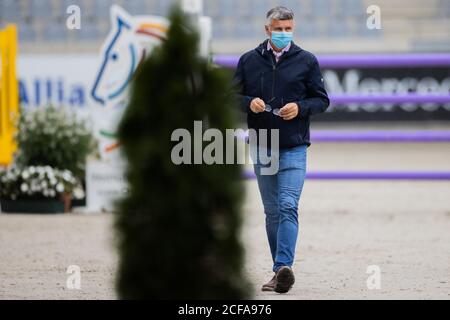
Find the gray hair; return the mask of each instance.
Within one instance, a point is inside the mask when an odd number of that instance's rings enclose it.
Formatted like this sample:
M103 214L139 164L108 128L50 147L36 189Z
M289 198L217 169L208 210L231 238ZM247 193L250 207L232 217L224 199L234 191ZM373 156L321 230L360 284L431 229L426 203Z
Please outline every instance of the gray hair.
M293 20L294 18L294 12L290 9L286 7L282 6L278 6L274 8L273 8L268 12L266 17L267 19L267 24L265 25L270 25L273 19L274 20Z

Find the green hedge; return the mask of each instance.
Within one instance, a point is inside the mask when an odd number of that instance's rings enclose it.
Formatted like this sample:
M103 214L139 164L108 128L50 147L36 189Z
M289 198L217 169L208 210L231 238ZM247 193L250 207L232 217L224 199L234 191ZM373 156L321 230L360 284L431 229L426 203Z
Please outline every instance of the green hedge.
M123 146L124 155L128 162L127 177L129 184L129 192L126 198L119 204L116 223L120 253L120 260L117 286L121 299L237 299L249 297L249 284L243 275L243 250L239 238L241 222L240 210L244 193L241 177L241 167L237 165L175 165L171 160L171 150L178 143L170 141L174 129L185 128L193 132L194 121L207 121L209 128L216 128L224 133L226 128L235 128L237 106L229 93L230 79L223 70L213 67L204 59L199 58L197 51L198 36L178 9L174 9L171 15L171 24L167 40L140 67L132 83L131 100L119 127L119 138Z

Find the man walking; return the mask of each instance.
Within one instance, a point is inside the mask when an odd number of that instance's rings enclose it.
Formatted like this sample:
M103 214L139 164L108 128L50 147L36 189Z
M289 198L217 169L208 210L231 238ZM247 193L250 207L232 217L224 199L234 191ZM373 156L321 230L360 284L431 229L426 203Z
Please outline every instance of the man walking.
M268 154L277 152L279 162L278 173L271 175L264 175L260 169L266 165L256 159L254 167L266 217L266 230L273 262L274 277L261 287L263 291L288 292L296 280L292 268L294 260L298 231L298 205L305 177L307 148L310 144L309 123L312 115L324 112L330 104L316 57L293 43L294 13L288 8L279 6L267 12L266 34L270 37L255 49L246 53L240 58L235 75L235 82L240 89L239 96L242 110L247 114L247 122L250 129L279 130L279 150L272 150L270 144L264 147ZM262 148L260 140L257 148Z

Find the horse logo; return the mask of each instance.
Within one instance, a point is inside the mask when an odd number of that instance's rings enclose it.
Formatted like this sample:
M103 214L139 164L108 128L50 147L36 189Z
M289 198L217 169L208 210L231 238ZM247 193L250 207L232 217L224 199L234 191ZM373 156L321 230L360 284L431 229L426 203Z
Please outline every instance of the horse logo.
M99 114L97 124L99 126L100 144L104 144L104 140L115 140L116 127L127 104L129 83L141 61L150 56L153 49L165 39L169 24L167 18L156 16L132 16L118 5L112 5L111 10L111 20L112 28L101 49L101 62L91 90L91 99ZM117 148L117 143L109 143L100 151L103 155ZM103 109L108 108L108 113Z
M101 51L102 61L91 92L92 99L99 104L105 106L122 97L126 93L126 89L140 61L144 59L152 51L155 46L159 45L164 38L168 27L168 22L164 17L150 16L131 16L123 9L119 6L115 5L111 7L111 17L112 29L103 45Z

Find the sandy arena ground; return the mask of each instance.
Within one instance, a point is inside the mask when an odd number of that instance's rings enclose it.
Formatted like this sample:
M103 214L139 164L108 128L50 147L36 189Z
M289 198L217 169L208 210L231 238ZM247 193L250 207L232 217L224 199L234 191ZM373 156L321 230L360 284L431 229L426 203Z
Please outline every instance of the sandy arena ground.
M259 287L271 277L271 264L264 226L264 216L259 195L255 181L246 181L247 197L243 212L245 219L243 238L247 254L246 272L255 286L255 299L450 299L450 182L372 181L310 181L306 182L300 205L300 234L295 267L297 281L292 291L285 295L259 292ZM0 299L115 299L114 279L117 257L114 250L111 214L88 215L74 214L50 216L40 215L12 215L0 214ZM308 161L309 170L450 170L450 144L316 144L309 149ZM67 269L71 264L81 267L81 290L66 289ZM381 290L369 290L365 282L369 276L366 272L369 265L378 265L381 270Z

